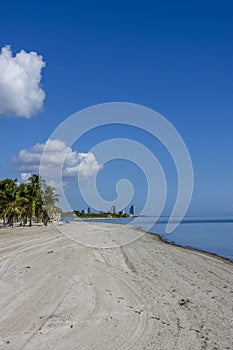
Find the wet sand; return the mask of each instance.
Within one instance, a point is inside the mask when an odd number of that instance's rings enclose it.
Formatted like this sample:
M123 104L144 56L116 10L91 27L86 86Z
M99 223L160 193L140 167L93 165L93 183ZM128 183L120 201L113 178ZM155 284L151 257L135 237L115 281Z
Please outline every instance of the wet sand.
M59 228L52 225L47 227L0 228L0 349L94 349L98 350L131 349L185 349L209 349L214 350L233 349L233 264L222 259L204 253L170 245L149 234L142 235L137 229L117 225L98 223L85 224L81 222L63 226ZM122 237L127 237L132 241L132 235L139 239L123 246ZM91 237L92 246L85 246L87 236ZM73 239L78 230L78 241Z

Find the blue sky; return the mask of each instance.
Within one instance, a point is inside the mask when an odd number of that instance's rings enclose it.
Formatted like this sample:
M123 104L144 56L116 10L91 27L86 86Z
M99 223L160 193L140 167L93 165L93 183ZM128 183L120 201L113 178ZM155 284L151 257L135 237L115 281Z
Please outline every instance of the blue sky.
M46 66L42 71L41 85L46 95L42 109L30 118L16 117L5 115L0 118L1 137L0 178L21 176L12 159L23 149L27 150L37 143L43 144L58 125L70 115L86 107L100 103L118 101L137 103L154 109L167 118L177 129L183 138L189 150L194 167L195 186L189 214L196 215L233 214L233 165L232 160L233 138L232 102L233 88L232 64L233 60L233 5L231 1L166 1L120 1L116 2L98 1L77 2L73 1L41 1L36 3L29 1L14 1L2 4L0 27L0 46L11 45L13 55L22 49L28 52L34 51L43 56ZM130 137L146 145L159 158L167 177L168 187L168 196L165 214L169 214L175 199L177 188L175 169L169 156L158 141L138 130L130 130L122 126L115 127L110 126L100 128L80 138L74 146L74 150L85 153L97 143L112 137ZM139 211L145 199L146 182L141 171L132 164L125 164L125 161L116 161L105 166L98 176L99 191L107 199L113 200L115 193L116 180L126 176L135 186L135 196L133 200ZM77 187L66 192L74 208L81 208L87 206L81 198Z

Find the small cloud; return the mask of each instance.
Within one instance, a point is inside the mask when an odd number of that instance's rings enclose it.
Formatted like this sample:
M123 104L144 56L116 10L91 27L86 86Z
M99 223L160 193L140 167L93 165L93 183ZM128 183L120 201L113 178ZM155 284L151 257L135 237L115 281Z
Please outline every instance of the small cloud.
M94 153L81 153L74 151L66 145L66 143L60 140L49 140L44 144L38 143L28 149L21 150L17 156L13 160L18 170L21 171L21 179L25 179L34 172L39 172L39 170L49 178L53 179L55 174L62 168L63 176L66 179L77 178L79 175L81 179L88 179L97 173L101 167L95 158ZM43 154L43 169L40 168L40 165Z
M23 49L14 56L13 57L10 45L2 48L0 55L0 116L14 115L29 118L43 107L43 102L45 98L45 94L40 86L41 76L41 71L45 64L41 55L39 55L35 52L26 53Z
M22 181L23 183L28 181L29 179L32 175L31 173L21 173L20 176L21 183Z

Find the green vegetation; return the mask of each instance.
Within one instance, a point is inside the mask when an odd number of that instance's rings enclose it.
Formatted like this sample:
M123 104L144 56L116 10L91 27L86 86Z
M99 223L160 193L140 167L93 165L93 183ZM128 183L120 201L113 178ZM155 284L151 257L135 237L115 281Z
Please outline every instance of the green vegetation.
M3 226L8 225L13 226L15 221L19 221L23 225L27 224L32 225L32 220L38 222L42 221L46 226L49 219L54 215L62 211L55 205L58 200L58 196L55 192L55 188L47 185L43 179L38 175L32 175L27 183L18 184L17 180L7 179L0 180L0 220L2 218Z
M74 216L74 212L62 212L61 214L61 218L73 218Z
M110 218L108 217L115 218L126 218L130 216L127 214L120 213L116 214L113 214L109 212L93 213L89 214L80 212L81 211L75 210L74 211L74 215L75 213L77 217L84 218Z

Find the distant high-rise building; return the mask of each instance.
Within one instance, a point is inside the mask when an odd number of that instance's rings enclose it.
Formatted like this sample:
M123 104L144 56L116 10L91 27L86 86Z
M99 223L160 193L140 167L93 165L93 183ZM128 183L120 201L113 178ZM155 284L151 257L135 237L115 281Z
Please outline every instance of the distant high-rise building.
M116 207L117 206L113 205L111 207L111 212L112 214L116 214Z
M130 214L134 216L135 214L135 205L131 205L129 212Z

